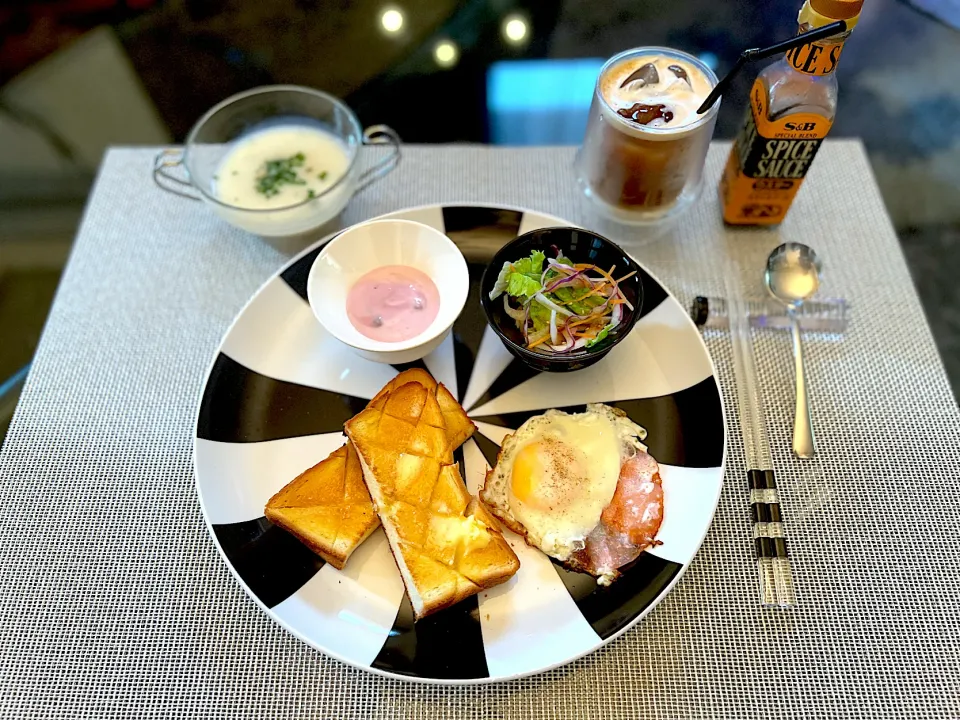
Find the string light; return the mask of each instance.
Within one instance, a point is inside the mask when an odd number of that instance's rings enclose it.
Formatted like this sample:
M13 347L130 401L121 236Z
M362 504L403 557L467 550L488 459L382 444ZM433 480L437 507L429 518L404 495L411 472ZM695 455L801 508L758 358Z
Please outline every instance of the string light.
M529 27L527 21L522 17L518 15L511 15L505 18L502 28L502 31L505 39L510 43L514 45L521 45L526 41L529 33Z
M383 28L387 33L394 34L398 32L402 29L404 22L404 17L401 11L395 8L390 8L383 11L380 17L380 21Z
M437 43L434 49L434 59L440 67L446 68L450 68L456 65L459 59L459 50L457 45L453 42L449 40L444 40Z

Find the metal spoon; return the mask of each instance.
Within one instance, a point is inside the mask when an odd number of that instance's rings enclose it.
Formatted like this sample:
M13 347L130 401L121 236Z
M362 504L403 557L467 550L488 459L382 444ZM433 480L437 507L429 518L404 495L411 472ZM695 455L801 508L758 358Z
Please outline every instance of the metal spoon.
M765 284L771 295L785 306L792 323L796 378L796 402L793 443L793 451L799 458L812 458L815 453L815 443L805 376L799 323L797 313L803 302L818 290L822 265L814 250L802 243L786 243L776 248L768 258L764 278Z

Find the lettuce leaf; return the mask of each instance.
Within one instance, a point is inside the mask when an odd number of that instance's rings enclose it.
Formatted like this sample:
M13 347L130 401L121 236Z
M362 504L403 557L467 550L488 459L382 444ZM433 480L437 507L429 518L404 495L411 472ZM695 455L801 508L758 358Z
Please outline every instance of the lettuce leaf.
M542 265L545 260L545 256L543 252L537 250L532 252L531 257L521 259L512 264L515 272L527 275L535 275L538 280L542 272Z
M534 302L530 304L530 311L529 315L533 325L533 330L536 335L549 326L551 311L547 308L538 302Z
M507 290L507 279L511 269L511 263L505 262L499 273L498 277L489 295L490 300L494 300L504 292Z
M614 326L612 322L600 330L596 337L588 341L585 346L586 348L592 347L607 338L607 337Z
M580 301L576 301L569 306L572 311L579 315L587 315L595 308L601 305L605 302L604 298L598 295L593 295Z
M573 312L579 315L584 315L589 314L592 309L602 304L606 298L596 294L585 297L591 292L591 288L581 288L561 287L550 293L555 301L562 304Z
M518 272L512 272L507 275L507 293L512 297L531 297L541 290L541 285L539 280Z
M505 264L496 284L494 290L498 289L502 284L508 294L512 297L527 299L533 296L543 288L540 282L542 271L541 269L546 256L540 251L534 251L529 258L523 258L513 263Z

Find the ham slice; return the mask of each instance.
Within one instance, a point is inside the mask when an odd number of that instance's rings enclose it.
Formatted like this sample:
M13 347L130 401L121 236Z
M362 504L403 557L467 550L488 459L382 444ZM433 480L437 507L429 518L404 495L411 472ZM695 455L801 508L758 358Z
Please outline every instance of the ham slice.
M635 456L623 464L614 496L601 515L601 523L586 537L584 549L575 554L574 564L599 578L599 584L608 584L617 577L617 569L635 560L643 551L657 543L655 539L663 518L663 491L657 462L647 453L638 452Z

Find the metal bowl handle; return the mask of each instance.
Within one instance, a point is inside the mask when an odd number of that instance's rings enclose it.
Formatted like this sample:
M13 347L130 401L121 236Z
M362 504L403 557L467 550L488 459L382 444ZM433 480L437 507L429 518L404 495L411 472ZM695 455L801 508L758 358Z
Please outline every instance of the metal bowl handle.
M201 201L200 197L191 192L192 185L189 181L173 174L172 169L183 165L183 153L182 149L169 148L162 151L155 156L152 175L155 183L161 190L195 201Z
M401 158L401 140L397 133L387 125L374 125L365 129L363 133L363 144L368 145L377 145L388 144L392 146L391 152L384 158L363 172L359 177L356 192L359 192L387 174L397 166Z

